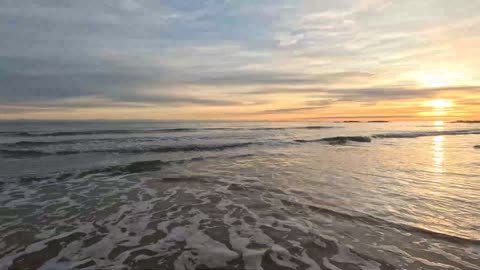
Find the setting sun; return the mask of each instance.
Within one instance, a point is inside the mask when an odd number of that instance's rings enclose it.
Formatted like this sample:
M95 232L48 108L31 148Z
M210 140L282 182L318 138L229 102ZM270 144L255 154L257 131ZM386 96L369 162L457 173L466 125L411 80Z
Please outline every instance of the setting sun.
M443 109L453 107L453 102L449 100L442 99L438 99L436 100L428 101L426 104L426 106L431 107L435 109Z

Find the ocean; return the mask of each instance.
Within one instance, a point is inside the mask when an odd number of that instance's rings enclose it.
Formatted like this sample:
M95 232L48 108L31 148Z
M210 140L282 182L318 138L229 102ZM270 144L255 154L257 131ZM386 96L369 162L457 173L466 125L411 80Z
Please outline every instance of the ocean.
M63 122L59 121L2 121L0 125L0 269L252 269L327 269L331 270L448 269L468 270L480 268L480 124L429 122L369 123L210 122L96 121Z

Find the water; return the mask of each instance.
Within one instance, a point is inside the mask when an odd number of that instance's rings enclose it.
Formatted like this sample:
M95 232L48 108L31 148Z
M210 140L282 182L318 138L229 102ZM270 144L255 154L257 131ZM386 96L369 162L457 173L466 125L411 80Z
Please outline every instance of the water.
M332 269L480 269L480 124L423 123L236 123L100 122L0 122L0 269Z

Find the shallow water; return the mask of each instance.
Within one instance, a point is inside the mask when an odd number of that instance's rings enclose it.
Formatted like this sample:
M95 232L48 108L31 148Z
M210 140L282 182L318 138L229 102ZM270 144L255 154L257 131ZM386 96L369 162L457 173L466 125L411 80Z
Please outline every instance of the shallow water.
M66 123L58 122L0 122L0 269L332 269L480 269L480 149L480 124L421 123L228 123L90 122Z

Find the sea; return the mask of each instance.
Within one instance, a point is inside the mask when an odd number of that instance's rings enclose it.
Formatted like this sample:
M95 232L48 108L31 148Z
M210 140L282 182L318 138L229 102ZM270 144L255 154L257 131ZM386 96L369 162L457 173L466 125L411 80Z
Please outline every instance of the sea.
M129 121L0 121L0 269L30 269L53 270L76 269L246 269L285 270L289 269L364 270L419 269L480 270L480 123L410 122L329 123L325 122L184 122Z

